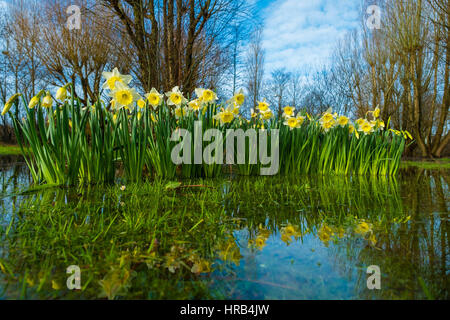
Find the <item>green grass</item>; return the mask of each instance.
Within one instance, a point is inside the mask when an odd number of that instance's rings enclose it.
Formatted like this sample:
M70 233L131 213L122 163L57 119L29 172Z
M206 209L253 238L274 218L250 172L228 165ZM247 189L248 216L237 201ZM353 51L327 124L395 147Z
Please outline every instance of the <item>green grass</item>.
M12 155L22 155L22 153L20 147L16 145L0 145L0 155L5 155L3 156Z
M58 188L42 190L23 199L14 212L0 217L1 252L8 253L0 255L0 290L6 281L8 285L5 295L9 297L49 299L55 298L76 299L111 298L191 299L226 298L226 292L209 292L205 278L212 271L228 274L240 263L242 249L235 238L235 232L249 230L249 242L262 234L278 235L282 227L291 224L304 235L317 232L324 224L335 230L339 227L351 231L361 218L372 222L378 230L385 230L394 219L404 219L404 213L395 181L386 179L345 179L335 176L287 180L283 178L243 178L231 182L223 179L186 181L179 183L164 181L128 185L123 191L119 185L104 187L72 189ZM83 290L70 293L65 286L66 276L65 269L72 264L81 267ZM195 268L203 269L202 275L194 272Z
M403 168L413 167L430 170L446 170L450 169L450 158L443 158L441 159L430 160L416 161L409 161L411 160L402 161L401 166Z

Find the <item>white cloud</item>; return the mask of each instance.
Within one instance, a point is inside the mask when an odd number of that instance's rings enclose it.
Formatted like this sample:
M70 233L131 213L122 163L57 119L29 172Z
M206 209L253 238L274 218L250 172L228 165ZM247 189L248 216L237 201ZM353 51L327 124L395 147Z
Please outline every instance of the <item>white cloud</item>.
M288 69L303 68L308 65L318 65L326 63L337 40L341 37L350 29L358 26L359 0L274 0L263 12L265 27L263 34L263 45L266 51L266 68L268 73L277 68L284 67Z

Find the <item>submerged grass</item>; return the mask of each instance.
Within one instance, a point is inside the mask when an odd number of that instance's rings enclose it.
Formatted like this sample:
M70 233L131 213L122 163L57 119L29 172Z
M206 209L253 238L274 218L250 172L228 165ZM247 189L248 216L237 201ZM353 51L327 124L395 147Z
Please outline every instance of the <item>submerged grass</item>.
M314 234L327 246L341 244L345 247L356 235L367 245L365 261L380 259L377 254L383 255L382 247L392 241L397 228L406 229L409 218L395 179L344 178L337 176L327 176L312 178L306 176L301 179L251 178L232 180L195 180L182 183L158 180L151 184L147 183L132 184L125 186L85 187L74 190L58 189L44 190L23 198L12 214L4 215L0 221L0 288L4 297L84 299L98 298L155 299L188 299L227 298L229 293L210 289L216 274L229 276L242 261L242 239L238 240L235 232L248 231L248 246L257 251L263 250L270 236L279 234L287 246L293 241L303 241L303 237ZM79 265L82 272L82 291L66 290L66 268L71 265ZM428 287L430 282L427 277L425 281Z
M402 168L414 167L423 169L434 170L438 170L440 169L445 170L449 170L450 168L450 158L441 158L443 159L426 160L418 161L406 160L401 163Z
M20 147L17 145L4 145L0 144L0 156L18 155L22 155L22 151Z

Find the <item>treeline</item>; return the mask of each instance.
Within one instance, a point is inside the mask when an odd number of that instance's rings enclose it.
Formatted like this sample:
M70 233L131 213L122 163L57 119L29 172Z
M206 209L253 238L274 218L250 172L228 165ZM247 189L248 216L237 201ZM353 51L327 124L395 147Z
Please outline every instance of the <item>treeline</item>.
M383 1L362 1L361 22L360 26L339 40L327 66L322 69L298 73L287 72L283 69L274 71L261 90L271 93L272 104L279 108L286 104L304 108L313 113L323 112L329 108L339 112L349 113L356 117L364 117L369 110L379 106L382 111L381 116L385 123L389 121L395 128L412 132L415 141L406 154L427 157L439 157L450 153L448 149L450 140L449 120L450 89L449 85L450 41L450 0L388 0ZM370 29L366 24L368 17L366 10L369 6L376 4L381 8L381 24L379 29Z
M248 37L253 26L252 7L244 0L77 0L11 0L7 5L0 8L0 105L4 104L8 97L17 92L21 92L27 100L42 89L60 86L70 82L75 84L77 97L85 103L96 100L101 91L102 72L117 67L123 73L132 75L136 82L131 84L144 93L155 87L162 92L179 85L188 96L199 85L217 90L225 87L224 83L231 83L237 70L237 58L243 49L242 40ZM77 12L68 8L74 5L80 8L80 29L69 29L66 25L75 19ZM11 133L6 129L8 116L1 118L0 141L11 139ZM12 111L19 116L20 110L16 109Z

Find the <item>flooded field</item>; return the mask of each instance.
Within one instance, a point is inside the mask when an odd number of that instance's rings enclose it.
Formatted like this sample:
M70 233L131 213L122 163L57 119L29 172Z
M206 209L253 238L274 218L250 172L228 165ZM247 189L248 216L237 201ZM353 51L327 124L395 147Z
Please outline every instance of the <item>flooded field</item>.
M58 188L38 189L30 186L31 178L25 165L15 158L3 159L0 169L1 192L0 205L0 297L4 299L16 298L33 299L288 299L449 299L449 215L450 201L449 184L450 172L414 169L402 170L397 178L383 179L370 177L314 176L249 178L236 176L224 179L171 182L156 181L138 185L128 185L119 181L114 185L102 187ZM70 276L66 271L69 266L79 266L81 273L81 290L69 290L65 284ZM381 273L381 290L368 290L367 283L369 266L379 266Z

